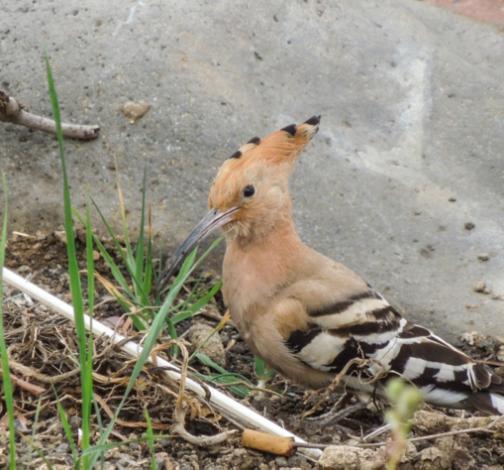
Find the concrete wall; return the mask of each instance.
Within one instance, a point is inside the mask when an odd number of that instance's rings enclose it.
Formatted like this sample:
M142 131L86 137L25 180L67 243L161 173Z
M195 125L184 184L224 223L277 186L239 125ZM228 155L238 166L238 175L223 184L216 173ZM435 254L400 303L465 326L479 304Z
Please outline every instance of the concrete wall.
M65 120L101 124L101 137L93 143L66 142L76 205L80 205L89 192L109 215L117 211L113 181L120 176L133 216L138 206L143 167L147 165L156 228L165 244L180 240L205 211L208 186L221 161L248 139L318 113L323 114L321 132L302 158L293 183L297 219L303 238L316 248L354 268L414 318L452 337L472 328L489 333L504 332L504 302L472 291L474 283L483 278L496 294L504 294L503 222L504 40L501 27L475 21L418 1L385 0L255 1L47 1L3 0L0 18L1 86L35 112L51 114L42 59L47 50L54 70ZM60 225L62 213L56 144L53 137L3 123L0 127L0 164L10 177L12 228L30 231ZM118 110L128 100L146 100L153 108L132 126ZM489 262L478 261L479 253L490 253ZM119 163L119 175L113 170L114 157ZM476 224L473 230L465 230L466 221Z

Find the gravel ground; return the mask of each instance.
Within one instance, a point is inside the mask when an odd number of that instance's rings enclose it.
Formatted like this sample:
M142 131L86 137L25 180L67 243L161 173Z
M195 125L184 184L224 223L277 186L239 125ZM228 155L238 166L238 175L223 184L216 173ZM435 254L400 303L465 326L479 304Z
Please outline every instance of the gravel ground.
M16 386L16 405L18 432L22 437L18 444L20 465L26 468L45 468L44 459L58 469L71 468L72 455L56 414L56 396L66 409L75 434L80 424L78 399L80 395L75 335L71 324L24 295L7 288L5 303L6 338L9 345L13 374L38 389L37 393L24 386ZM155 443L155 456L159 468L172 469L314 469L318 464L299 452L289 458L273 456L242 448L238 437L232 438L221 445L213 447L197 447L169 434L177 392L153 367L144 370L122 413L113 437L115 441L139 440L145 430L143 411L145 405L158 428L157 432L167 436ZM383 410L370 407L357 410L335 423L325 422L332 407L340 397L334 394L314 409L321 395L305 391L276 376L267 386L274 393L257 391L243 401L266 416L312 442L337 445L356 443L358 438L383 425ZM401 469L455 468L460 469L498 469L504 466L504 422L495 432L449 435L436 439L427 439L411 443ZM9 245L7 258L9 267L69 302L65 246L59 233L27 236L16 235ZM113 410L120 399L133 365L129 357L109 344L107 340L98 337L95 348L95 392L102 403ZM488 425L470 414L453 411L446 412L425 408L418 416L413 432L416 437L468 427ZM228 370L239 373L254 381L252 356L232 325L227 325L217 336L221 357ZM104 469L149 468L151 455L145 442L130 442L107 452L104 458ZM222 417L194 399L185 424L188 431L196 435L215 433L235 428ZM468 352L483 359L492 360L503 359L504 340L468 332L459 345ZM122 311L100 289L96 317L117 323ZM219 312L224 313L218 298L216 303L209 306L208 315L198 317L194 324L215 326ZM183 335L191 326L191 320L180 325L179 334ZM374 461L379 460L382 450L370 452ZM344 406L356 405L356 399L350 396ZM5 465L5 451L0 450L0 466ZM106 269L99 259L96 266L106 275ZM102 405L101 419L106 419L107 415Z

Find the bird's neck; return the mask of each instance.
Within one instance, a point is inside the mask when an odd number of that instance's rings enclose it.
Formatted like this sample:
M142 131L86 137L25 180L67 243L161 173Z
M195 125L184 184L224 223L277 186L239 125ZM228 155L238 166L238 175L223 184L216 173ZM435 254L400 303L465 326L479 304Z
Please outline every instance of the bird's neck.
M273 231L256 238L252 237L246 240L230 237L226 239L226 252L223 265L223 290L225 299L231 310L236 312L245 310L259 299L270 298L281 287L287 285L295 280L300 267L307 255L309 250L301 241L296 231L292 217L284 217L275 227Z

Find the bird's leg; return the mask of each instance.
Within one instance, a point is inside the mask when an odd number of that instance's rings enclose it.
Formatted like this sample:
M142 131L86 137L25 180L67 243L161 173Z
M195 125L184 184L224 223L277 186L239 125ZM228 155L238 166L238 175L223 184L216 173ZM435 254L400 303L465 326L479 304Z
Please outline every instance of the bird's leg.
M391 430L392 427L391 424L386 424L381 426L373 431L369 433L360 440L363 442L368 442L385 433Z
M356 412L367 408L367 404L359 401L359 402L342 409L337 412L333 412L328 414L321 420L319 422L320 425L326 425L338 423L338 422Z
M348 393L349 392L344 392L338 400L334 404L329 411L320 415L314 417L310 416L306 417L306 421L315 421L320 422L320 420L324 420L328 417L332 417L336 411L350 402L352 398L352 394Z

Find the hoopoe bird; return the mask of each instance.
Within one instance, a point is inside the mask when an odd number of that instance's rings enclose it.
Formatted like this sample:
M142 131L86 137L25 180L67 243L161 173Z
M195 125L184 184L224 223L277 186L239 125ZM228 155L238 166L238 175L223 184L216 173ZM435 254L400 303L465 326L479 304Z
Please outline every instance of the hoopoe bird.
M306 246L297 234L292 215L292 204L289 192L289 179L301 151L318 131L321 116L315 116L300 125L290 125L262 139L254 137L223 163L211 187L208 200L209 211L178 249L171 271L172 273L191 248L220 226L225 234L226 249L223 265L223 295L236 327L253 352L286 377L311 388L327 387L339 373L348 388L371 393L383 394L383 384L392 376L400 376L417 386L426 401L439 406L474 409L493 414L504 414L504 380L487 366L472 359L424 327L409 322L375 290L353 271Z

